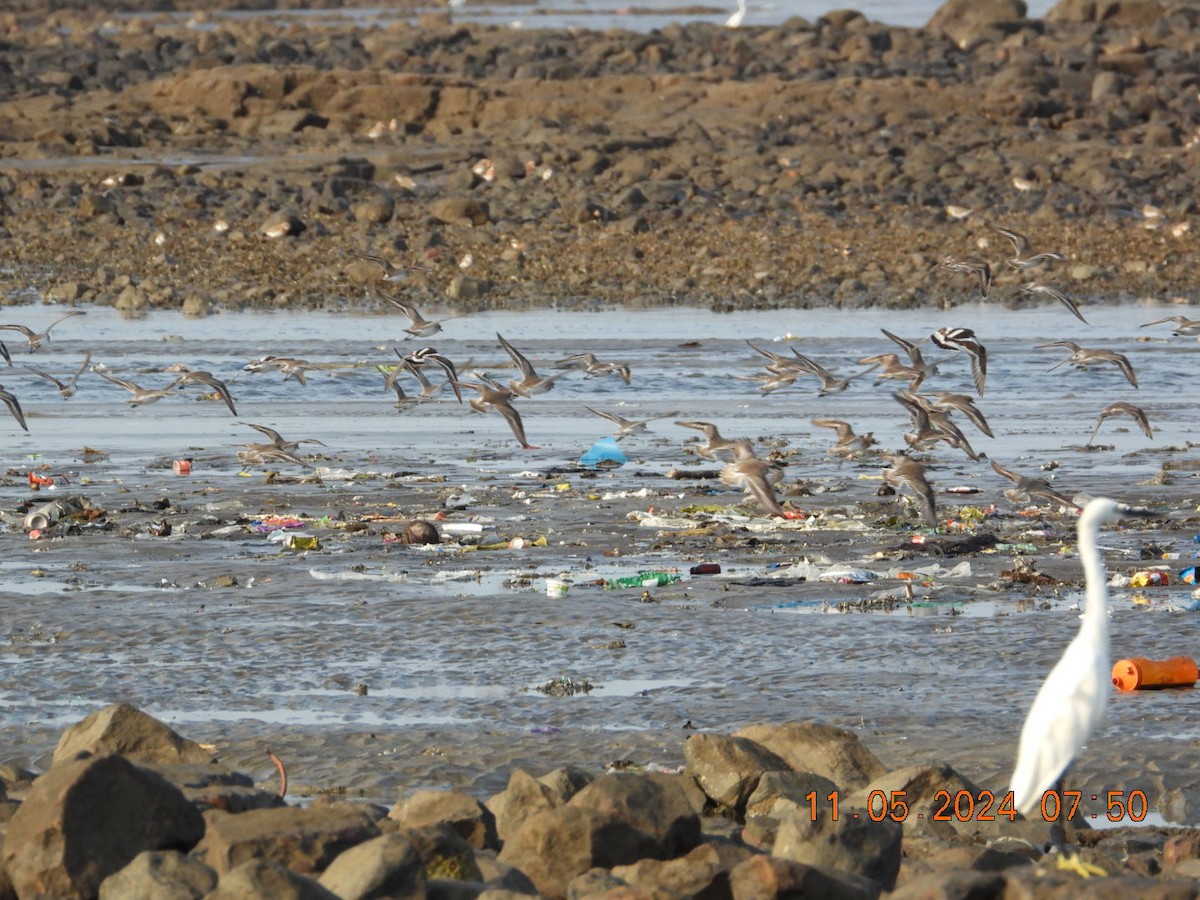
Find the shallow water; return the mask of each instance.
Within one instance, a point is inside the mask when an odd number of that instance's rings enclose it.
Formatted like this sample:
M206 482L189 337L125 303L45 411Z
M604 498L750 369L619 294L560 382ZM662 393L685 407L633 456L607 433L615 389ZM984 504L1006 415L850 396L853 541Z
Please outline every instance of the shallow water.
M1170 313L1163 306L1087 306L1088 327L1054 307L1015 311L986 306L904 312L785 311L723 315L694 310L485 313L454 320L434 339L398 341L402 322L388 315L236 314L189 321L168 312L133 321L101 308L61 324L33 362L64 378L91 348L96 363L146 386L169 383L166 366L180 361L230 379L240 417L190 391L137 410L126 408L124 391L87 372L69 401L21 366L31 358L17 345L3 385L21 399L32 435L0 419L7 479L0 508L10 510L28 495L24 470L37 465L71 479L38 499L80 492L108 510L146 508L166 496L187 520L273 513L324 516L321 552L294 555L251 528L205 540L181 527L167 539L89 530L61 540L31 542L18 527L0 533L0 619L6 687L0 694L0 731L12 752L33 760L50 749L61 728L106 703L126 700L245 761L262 740L289 751L296 783L352 785L375 799L417 783L502 786L507 765L572 761L594 769L624 753L644 764L678 765L686 725L723 731L756 721L816 719L855 728L893 766L941 757L982 781L1006 776L1021 721L1041 679L1078 625L1078 591L1021 592L980 589L1004 559L973 557L970 578L934 578L925 604L854 614L844 607L896 582L745 587L735 583L811 558L887 571L902 565L868 558L903 537L850 531L768 530L759 545L722 554L711 541L676 542L633 524L625 514L740 501L739 494L661 476L687 464L692 433L663 421L622 444L632 462L588 481L569 467L608 427L583 404L628 415L679 415L713 421L726 433L781 439L799 452L788 474L821 490L794 501L818 512L875 500L879 465L838 465L824 455L831 433L808 424L814 415L843 417L895 449L906 424L888 385L862 379L840 396L818 398L811 382L763 396L741 379L765 361L744 344L802 352L845 372L863 355L891 350L879 326L913 339L945 325L970 325L989 348L988 391L980 403L998 437L973 439L977 449L1024 473L1057 459L1056 484L1068 493L1107 490L1138 500L1167 454L1193 434L1190 396L1177 385L1196 343L1137 325ZM432 344L458 363L509 378L495 332L503 333L539 366L581 350L631 364L634 383L569 375L551 393L519 402L534 451L521 452L500 417L471 415L447 399L398 413L375 365L395 362L391 348ZM1079 774L1097 788L1161 790L1200 783L1187 757L1200 723L1189 691L1116 696L1108 725L1081 762ZM1164 657L1193 650L1195 625L1185 585L1155 592L1113 592L1114 654ZM486 535L547 539L547 548L433 552L382 544L377 534L336 530L337 517L428 515L449 504L450 521L480 521ZM234 453L256 435L246 421L324 441L321 483L268 485L258 471L245 478ZM1136 391L1114 371L1045 371L1063 355L1031 345L1062 336L1128 353L1143 385ZM654 589L654 604L589 582L637 571L688 566L703 559L721 560L723 575ZM989 465L941 449L935 485L975 485L981 493L939 501L1011 507ZM1099 440L1112 448L1081 453L1098 409L1117 398L1142 404L1159 431L1153 442L1111 420ZM311 374L307 389L273 374L238 374L243 363L272 352L345 367ZM972 392L966 358L946 357L932 388ZM1111 565L1129 567L1142 536L1115 532L1104 538ZM535 690L554 677L590 681L593 690L559 698ZM1077 563L1051 539L1042 566L1077 580ZM43 327L57 311L27 306L6 311L11 320ZM542 580L563 571L576 582L565 599L547 598ZM1178 485L1153 494L1195 506L1193 483L1183 472ZM1069 519L1047 523L1066 548L1074 543ZM169 460L191 457L193 475L173 476ZM236 587L203 587L222 573L236 577ZM82 463L84 445L107 455ZM1182 567L1193 546L1174 543ZM1163 771L1146 776L1147 751Z
M532 3L483 0L468 0L464 3L452 2L454 19L524 28L582 28L602 30L615 27L646 32L680 22L704 22L723 25L738 6L737 1L722 0L700 5L668 0L647 0L631 3L621 0L546 0ZM860 0L848 7L817 0L748 0L743 23L746 27L776 25L797 16L813 21L832 10L854 8L873 21L908 27L922 27L943 3L937 0ZM326 22L331 24L388 27L414 20L421 13L445 10L443 5L416 9L410 15L394 9L367 6L338 9L275 12L237 11L209 14L193 26L205 30L224 20L275 18L287 21L301 20L311 27ZM1052 8L1056 0L1032 0L1027 5L1030 18L1042 17ZM180 13L180 19L192 19L192 13Z

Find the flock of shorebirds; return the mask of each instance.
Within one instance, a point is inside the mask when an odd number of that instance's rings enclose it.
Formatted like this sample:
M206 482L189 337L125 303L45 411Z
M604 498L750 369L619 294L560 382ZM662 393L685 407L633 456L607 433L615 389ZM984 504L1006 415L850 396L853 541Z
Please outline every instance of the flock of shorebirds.
M924 464L908 452L924 453L943 443L974 460L981 458L954 417L958 416L988 438L994 435L974 396L942 390L920 393L927 379L938 374L938 365L927 361L920 347L927 342L942 350L963 353L969 358L976 394L982 399L986 389L988 356L985 345L970 327L945 327L914 341L880 329L897 349L860 358L862 368L843 378L796 349L781 354L747 342L766 361L760 374L730 376L755 383L763 395L791 386L801 379L816 378L821 397L841 393L855 381L870 375L877 384L890 380L903 386L891 395L910 418L911 428L903 435L908 448L897 452L878 452L873 432L857 434L849 422L834 418L813 418L812 425L835 432L829 454L841 461L877 454L886 461L883 492L904 491L915 499L926 524L937 525L936 497ZM406 353L396 348L397 365L380 367L386 388L395 394L397 407L405 409L430 400L448 388L461 405L465 391L475 393L465 401L473 412L500 414L523 449L534 449L514 402L550 391L568 372L579 371L589 377L612 376L631 383L630 366L582 352L551 363L553 374L542 374L504 335L496 334L500 346L510 358L518 375L503 383L467 364L472 377L463 377L455 363L431 345ZM788 518L800 515L779 502L776 490L787 462L778 455L760 459L749 438L724 438L713 423L682 419L675 424L701 432L704 440L690 449L701 458L722 461L721 482L748 491L766 514ZM64 398L75 393L80 376L90 372L128 391L131 407L152 403L190 387L205 387L237 417L237 406L227 381L181 364L167 368L177 377L164 387L148 388L112 374L102 365L92 365L90 351L79 367L64 380L27 364L23 371L50 382ZM1139 387L1135 370L1126 355L1104 348L1086 348L1071 340L1055 340L1034 348L1064 347L1070 353L1049 370L1068 365L1081 369L1101 365L1115 366L1133 388ZM243 423L267 436L267 442L247 443L237 456L245 465L285 463L309 465L295 453L301 443L322 443L312 439L289 441L267 426ZM992 461L992 470L1013 484L1006 493L1013 499L1036 499L1078 509L1073 498L1053 489L1045 479L1019 475ZM275 372L306 385L308 373L337 367L296 358L270 355L250 361L241 368L245 373ZM1007 267L1022 273L1066 258L1057 252L1034 252L1025 235L994 225L993 230L1013 244ZM930 270L977 278L981 297L988 298L993 284L993 269L986 259L972 255L946 255ZM413 303L380 290L380 295L408 319L405 334L424 339L439 333L450 318L428 320ZM1089 446L1105 421L1115 416L1130 417L1148 438L1154 432L1143 409L1119 400L1100 409ZM612 423L616 440L647 432L647 423L676 413L636 420L587 405L585 410ZM29 354L40 350L57 324L86 312L72 309L39 331L19 324L0 325L0 331L16 331L24 337ZM1022 294L1051 296L1086 324L1078 304L1055 286L1035 281L1018 286ZM1200 321L1176 315L1145 323L1142 327L1174 323L1173 336L1200 336ZM390 286L403 282L411 269L378 256L362 255L381 266L381 280ZM0 398L23 430L29 431L19 399L0 385ZM14 364L7 346L0 340L0 353L11 368Z

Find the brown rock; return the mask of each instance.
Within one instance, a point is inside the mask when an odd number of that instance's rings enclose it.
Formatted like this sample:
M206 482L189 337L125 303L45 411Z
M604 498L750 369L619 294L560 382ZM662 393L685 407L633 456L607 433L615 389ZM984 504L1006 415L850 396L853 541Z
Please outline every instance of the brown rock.
M74 757L81 752L89 752L97 755L114 753L123 755L136 762L173 764L184 763L212 763L213 756L194 742L182 737L162 722L127 704L116 704L104 708L88 716L65 731L55 749L53 759L55 764Z
M737 848L724 859L717 847L711 844L703 844L681 857L665 861L646 859L629 865L613 867L612 875L647 895L716 898L731 897L729 871L754 853L747 848Z
M434 201L430 206L429 211L438 220L447 224L462 224L474 226L481 226L489 223L491 219L490 211L487 202L473 198L444 198Z
M319 884L343 900L373 900L390 896L420 899L424 897L426 880L425 863L413 845L405 836L398 834L385 834L347 849L335 859L320 877Z
M346 803L337 803L300 809L292 807L256 810L232 815L213 810L204 814L208 829L194 854L223 875L250 859L271 859L301 874L320 871L347 849L379 835L379 828L364 807Z
M925 27L930 31L943 33L961 47L968 47L992 28L1020 22L1026 16L1027 6L1024 0L947 0L937 11Z
M436 526L425 520L418 519L406 524L400 535L400 542L404 544L419 545L439 544L440 540L440 534Z
M1006 880L1003 875L995 872L961 871L934 872L912 880L900 886L889 896L889 900L1001 900L1005 895Z
M1009 828L1014 820L998 810L1005 795L984 791L946 764L929 764L907 767L889 772L853 794L842 798L845 805L873 809L878 813L897 802L897 819L906 823L909 831L931 831L948 836L956 832L997 835Z
M20 896L95 897L104 879L126 867L141 851L164 849L190 850L204 833L204 823L199 813L174 786L155 773L139 768L124 757L114 755L63 761L35 781L8 826L1 857L17 892Z
M450 880L474 882L482 882L483 876L477 861L475 849L462 838L448 823L439 823L408 829L403 832L424 862L427 880Z
M811 898L823 900L875 900L879 893L878 886L866 879L856 877L848 873L832 871L769 855L754 855L733 868L728 877L733 900L774 900L778 898Z
M598 777L568 801L571 806L593 810L610 819L628 825L649 837L656 846L655 858L667 858L690 850L700 840L700 821L678 776L655 774L612 773Z
M745 810L746 816L772 816L779 817L789 814L812 814L815 809L832 804L831 796L840 801L841 795L838 786L828 779L811 772L773 771L764 773L748 799Z
M781 821L772 850L773 855L823 868L840 870L867 878L890 890L894 886L901 860L902 825L888 819L876 823L860 809L857 814L847 806L841 806L836 821L828 810L818 813L814 822L806 815L788 816Z
M432 824L444 823L451 826L468 844L477 849L499 849L495 816L491 811L472 796L456 791L430 791L419 791L393 807L387 817L401 823L404 827L415 828Z
M279 863L263 859L251 859L233 869L221 877L217 889L208 895L204 900L339 900L338 896L311 879L290 870Z
M485 805L493 814L499 839L503 842L507 841L532 814L564 805L569 798L557 796L554 791L523 770L517 769L511 773L506 789L490 798Z
M77 210L80 218L92 218L116 211L116 204L112 199L102 194L85 194L80 199Z
M125 867L103 880L99 890L99 900L199 900L215 888L218 880L215 872L206 865L179 852L172 851L144 851Z
M810 771L830 779L844 791L852 791L885 774L887 770L883 763L861 743L854 733L845 729L818 723L791 722L781 725L761 724L751 725L736 732L734 736L747 738L760 744L783 759L791 770L802 772Z
M786 771L791 769L786 761L762 745L747 737L700 733L690 736L685 744L685 772L697 782L705 793L714 803L734 811L740 816L744 813L747 800L756 787L763 774L769 771Z

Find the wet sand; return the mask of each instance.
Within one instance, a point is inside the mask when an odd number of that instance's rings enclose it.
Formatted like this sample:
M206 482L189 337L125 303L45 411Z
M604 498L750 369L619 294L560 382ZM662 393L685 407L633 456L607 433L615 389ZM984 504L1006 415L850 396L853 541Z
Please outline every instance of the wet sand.
M276 376L241 374L233 384L241 421L268 422L290 437L317 437L328 445L301 448L315 470L279 466L240 475L235 450L259 436L195 393L127 411L121 390L89 375L69 402L16 366L4 383L23 398L33 437L7 426L3 510L29 497L25 470L66 474L71 481L32 499L81 494L108 514L72 533L30 541L18 524L1 533L7 687L0 700L0 731L9 753L37 766L65 726L109 702L130 701L268 783L275 777L264 744L286 759L296 797L342 792L386 803L419 786L464 786L482 795L501 789L513 767L679 766L689 728L726 732L753 722L810 719L853 728L889 766L943 760L986 787L1004 787L1022 720L1038 685L1078 626L1080 578L1070 514L1024 512L986 463L943 448L931 456L943 522L971 522L970 508L995 511L972 526L949 525L922 547L909 541L919 524L905 503L878 495L880 459L837 464L813 415L844 415L894 449L905 424L888 386L862 381L839 397L816 398L811 382L765 397L729 374L752 374L762 362L741 339L836 361L883 350L876 323L817 313L746 315L736 340L696 311L683 326L671 311L584 315L549 312L462 318L436 344L448 356L509 378L493 334L501 329L542 367L581 348L634 365L633 383L568 375L552 393L519 403L537 450L520 452L499 416L468 416L450 398L397 413L374 365L388 361L396 317L224 316L195 323L164 315L130 321L93 309L58 334L37 362L55 373L72 369L95 337L109 367L150 385L167 381L167 364L183 358L229 378L245 360L281 345L346 367L313 375L306 390ZM1089 344L1126 348L1143 378L1140 398L1114 373L1044 372L1058 356L1029 348L1035 337L1071 327L1061 308L1021 315L979 306L963 316L989 337L993 363L983 407L998 436L975 446L1017 471L1052 476L1058 488L1151 504L1163 517L1102 536L1111 572L1127 574L1156 563L1171 567L1171 587L1113 593L1114 656L1195 654L1191 587L1176 582L1199 533L1187 399L1159 390L1193 342L1161 339L1129 347L1126 336L1162 308L1090 308ZM1115 696L1108 722L1083 754L1074 775L1087 790L1144 790L1156 809L1200 791L1193 747L1200 728L1192 690ZM790 462L781 497L811 517L790 523L769 519L713 478L669 478L717 469L689 452L696 435L665 420L622 444L631 461L615 471L582 472L575 461L607 428L583 403L638 417L677 411L752 437ZM447 544L427 550L383 541L404 520L442 515L441 525L480 525L483 550ZM1160 431L1152 443L1114 421L1085 452L1096 407L1118 395L1142 402ZM322 549L298 554L269 541L265 515L299 517ZM679 584L608 591L593 581L663 568L685 573ZM932 311L889 314L888 326L914 337L942 323ZM1009 550L945 556L946 543L986 532ZM827 583L813 576L837 564L879 573L869 584ZM935 386L964 391L971 380L965 359L948 359ZM1048 585L1020 583L1002 574L1024 561L1049 577ZM536 689L556 678L593 686L569 697ZM544 580L563 573L574 583L565 599L546 596ZM722 575L688 577L688 568L718 561ZM790 319L808 338L775 343ZM174 476L170 460L190 457L192 475ZM915 583L917 603L904 602L904 584ZM107 454L84 463L84 444ZM1138 559L1166 551L1178 560Z

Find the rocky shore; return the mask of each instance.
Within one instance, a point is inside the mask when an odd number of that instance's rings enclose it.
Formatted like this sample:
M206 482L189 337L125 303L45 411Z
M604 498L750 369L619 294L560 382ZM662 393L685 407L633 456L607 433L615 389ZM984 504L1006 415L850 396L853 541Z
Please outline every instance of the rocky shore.
M278 771L277 783L260 785L227 767L205 749L131 706L117 705L97 711L62 734L50 770L39 776L10 765L0 769L0 809L4 812L0 898L209 898L213 900L398 897L505 900L526 897L876 898L1074 897L1085 887L1076 875L1056 870L1043 854L1046 822L1019 819L989 792L942 764L889 771L850 731L812 723L749 726L732 735L696 732L685 743L682 772L588 772L570 766L542 774L515 770L504 790L486 799L451 790L427 790L400 797L392 808L341 801L288 805L286 763L266 748ZM1072 822L1067 833L1086 861L1107 871L1085 885L1090 896L1197 897L1200 843L1192 830L1119 828L1096 831Z
M1056 276L1069 293L1097 300L1194 297L1191 224L1200 173L1200 111L1194 62L1200 39L1200 8L1173 2L1060 2L1043 21L1027 19L1021 0L954 1L921 30L884 26L851 11L736 30L695 23L653 31L551 31L456 23L450 11L380 28L354 19L175 13L156 3L90 4L9 4L0 18L0 237L5 249L0 284L4 302L92 302L126 309L182 308L192 314L249 307L339 307L375 303L380 269L355 252L423 266L405 288L424 300L467 310L555 304L696 305L725 309L826 304L861 306L951 305L976 297L968 280L925 277L944 253L1000 256L1009 248L989 227L1001 223L1068 257ZM999 270L993 302L1017 305L1016 276Z

